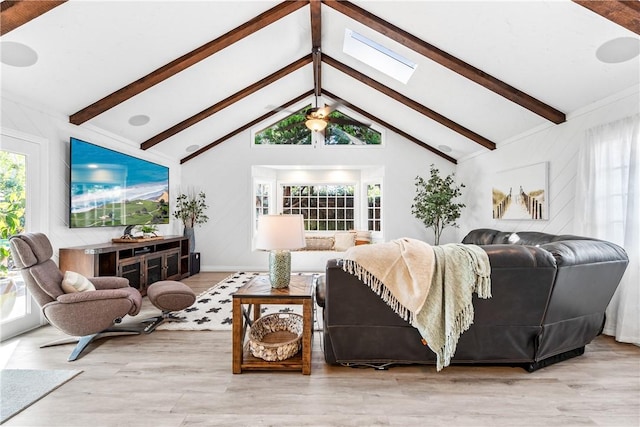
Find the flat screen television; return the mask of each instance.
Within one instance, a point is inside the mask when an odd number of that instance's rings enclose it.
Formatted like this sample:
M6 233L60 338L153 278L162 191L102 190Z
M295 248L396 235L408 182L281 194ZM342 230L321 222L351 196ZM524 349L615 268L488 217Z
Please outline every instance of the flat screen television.
M164 166L92 144L72 137L70 141L70 205L69 224L71 228L124 226L150 224L169 224L169 168Z

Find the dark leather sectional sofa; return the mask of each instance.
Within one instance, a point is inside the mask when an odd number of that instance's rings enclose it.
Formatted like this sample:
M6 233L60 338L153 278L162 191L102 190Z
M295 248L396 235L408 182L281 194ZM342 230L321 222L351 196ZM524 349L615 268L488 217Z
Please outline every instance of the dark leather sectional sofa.
M621 247L605 241L569 235L558 236L537 232L502 232L490 229L471 230L462 243L479 245L487 252L491 265L492 299L473 299L475 314L474 323L460 338L451 364L496 364L519 365L530 371L582 354L586 344L602 332L606 308L622 277L628 263L627 255ZM342 270L340 258L327 262L325 281L320 281L316 289L316 296L324 317L323 351L327 363L351 366L371 366L382 368L397 364L435 364L435 354L423 343L417 330L401 318L358 278Z

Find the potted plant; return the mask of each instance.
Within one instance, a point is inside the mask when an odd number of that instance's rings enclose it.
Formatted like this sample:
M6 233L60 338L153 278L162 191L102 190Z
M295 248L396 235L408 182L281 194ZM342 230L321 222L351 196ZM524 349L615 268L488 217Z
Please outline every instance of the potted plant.
M142 233L143 237L157 237L157 232L158 230L157 225L153 224L143 224L145 225L141 225L137 226L138 230Z
M194 228L196 225L206 223L209 219L205 212L208 207L206 203L206 196L204 192L200 191L197 195L194 191L188 194L181 193L177 198L176 207L174 213L174 217L181 220L184 226L184 236L190 238L190 251L192 254L195 250L195 241Z
M455 174L451 174L443 178L440 177L438 168L437 170L432 163L428 181L418 175L415 180L416 193L412 207L412 214L424 224L428 228L432 228L435 236L435 245L439 244L441 234L444 228L448 226L458 227L456 221L461 217L461 209L466 206L461 203L455 203L454 199L462 194L461 189L466 186L462 183L458 186L454 185L454 178Z

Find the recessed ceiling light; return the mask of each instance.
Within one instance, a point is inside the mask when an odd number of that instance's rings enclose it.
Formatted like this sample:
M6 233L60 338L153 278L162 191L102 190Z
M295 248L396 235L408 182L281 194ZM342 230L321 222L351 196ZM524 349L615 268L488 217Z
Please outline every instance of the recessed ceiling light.
M188 152L193 152L197 151L200 147L200 146L195 144L187 147L186 150Z
M446 153L448 153L452 151L452 148L450 146L446 145L439 145L438 148L441 152Z
M18 67L28 67L34 65L38 59L37 53L30 47L21 43L8 41L0 42L0 62L7 65Z
M130 125L135 126L142 126L146 124L150 121L150 117L146 115L137 115L130 117L128 121Z
M601 61L607 63L621 63L632 59L640 55L640 41L638 38L630 37L620 37L606 42L599 47L596 52L596 57Z

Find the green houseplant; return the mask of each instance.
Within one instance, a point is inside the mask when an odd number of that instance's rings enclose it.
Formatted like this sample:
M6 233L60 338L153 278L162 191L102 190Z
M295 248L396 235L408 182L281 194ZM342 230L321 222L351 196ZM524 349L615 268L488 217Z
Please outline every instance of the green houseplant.
M174 217L182 221L184 226L184 236L190 238L190 252L194 252L195 248L195 241L194 228L196 225L206 223L209 219L205 212L208 207L206 203L206 194L201 191L199 193L191 192L187 194L183 193L179 194L176 201L176 205L174 213Z
M9 270L12 265L9 243L10 237L23 231L24 227L26 201L25 182L25 165L24 160L17 160L11 152L0 151L0 305L2 318L7 317L12 311L16 298L16 285Z
M153 224L143 224L145 225L140 225L136 227L143 235L143 237L156 237L158 229L157 225Z
M455 174L451 174L443 178L439 175L439 170L432 164L430 170L429 180L419 176L415 178L416 193L412 207L412 214L423 223L425 227L433 229L435 237L435 245L439 245L440 237L444 228L448 226L458 227L456 221L460 218L462 209L466 206L461 203L455 203L454 199L460 196L462 193L461 189L465 187L462 183L458 186L455 185L454 178Z

